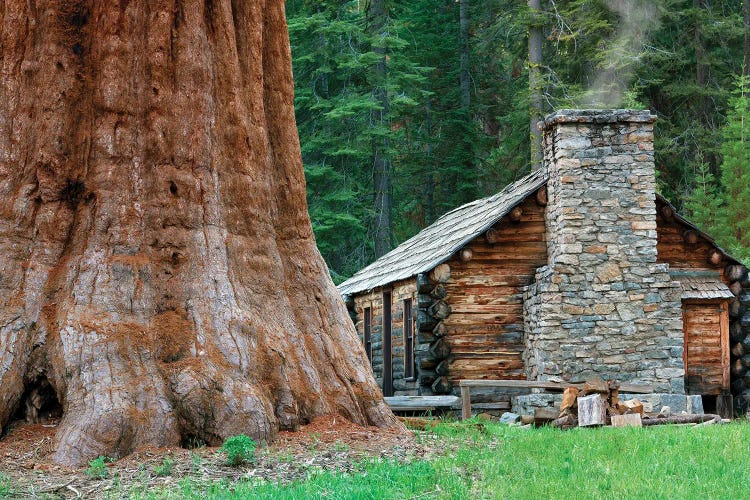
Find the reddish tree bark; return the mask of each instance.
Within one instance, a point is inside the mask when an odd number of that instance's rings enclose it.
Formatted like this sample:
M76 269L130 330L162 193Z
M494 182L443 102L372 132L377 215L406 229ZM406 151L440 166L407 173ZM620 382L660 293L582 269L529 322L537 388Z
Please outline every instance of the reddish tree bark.
M314 243L305 203L305 186L293 111L293 88L283 0L48 0L0 0L0 426L6 425L20 406L28 418L38 418L39 400L57 398L64 412L57 432L55 460L76 465L99 455L120 456L141 445L170 446L195 439L215 445L229 435L244 433L268 442L278 430L292 428L321 414L340 413L359 424L399 425L382 400L361 346Z

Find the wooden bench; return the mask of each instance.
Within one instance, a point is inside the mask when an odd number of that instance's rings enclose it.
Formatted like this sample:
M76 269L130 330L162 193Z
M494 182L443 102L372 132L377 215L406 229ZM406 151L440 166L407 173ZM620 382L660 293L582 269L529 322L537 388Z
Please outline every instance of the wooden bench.
M394 396L383 398L393 412L415 412L419 411L426 412L430 411L447 410L457 407L459 399L457 396Z
M512 380L467 380L459 380L459 386L461 391L462 409L462 419L466 419L471 417L471 397L470 393L471 387L531 389L538 388L553 391L563 391L569 387L583 388L583 383L578 384L558 382L546 381ZM619 391L625 393L641 393L639 394L653 393L653 387L649 385L641 385L637 384L621 383Z

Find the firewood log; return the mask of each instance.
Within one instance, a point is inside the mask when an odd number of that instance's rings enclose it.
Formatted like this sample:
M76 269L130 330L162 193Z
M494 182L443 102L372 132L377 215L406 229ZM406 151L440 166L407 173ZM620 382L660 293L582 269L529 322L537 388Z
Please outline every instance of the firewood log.
M642 426L648 426L670 424L678 424L699 423L715 419L716 418L722 418L718 415L712 414L678 414L660 418L650 418L642 420Z
M573 387L569 387L564 390L563 397L560 408L560 415L563 415L567 410L571 410L575 408L577 404L577 399L579 392L578 388Z
M579 397L577 401L578 409L578 419L580 427L606 425L606 416L607 404L606 399L600 394L592 394L588 396Z

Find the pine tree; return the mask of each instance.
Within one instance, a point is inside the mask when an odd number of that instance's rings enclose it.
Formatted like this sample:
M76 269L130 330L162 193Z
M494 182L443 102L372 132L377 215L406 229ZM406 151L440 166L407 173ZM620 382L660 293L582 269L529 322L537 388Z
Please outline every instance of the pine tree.
M739 75L736 80L736 84L730 100L727 122L722 131L724 141L721 147L722 162L721 167L721 178L724 195L726 211L721 223L727 225L729 233L724 243L738 257L750 262L750 75Z
M719 217L723 210L722 201L716 179L709 167L703 160L701 156L699 156L696 168L694 186L686 198L684 206L689 219L705 232L718 239L724 239L725 234L719 234L726 226Z

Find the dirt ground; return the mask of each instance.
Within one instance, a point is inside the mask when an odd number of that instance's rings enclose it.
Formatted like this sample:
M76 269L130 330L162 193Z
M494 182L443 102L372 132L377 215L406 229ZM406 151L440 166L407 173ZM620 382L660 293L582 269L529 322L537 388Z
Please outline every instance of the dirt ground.
M225 465L225 456L216 448L202 447L190 450L179 448L153 448L141 449L121 459L107 464L106 478L90 477L86 468L78 469L63 467L52 463L49 458L56 428L55 424L15 424L7 435L0 440L0 497L3 491L3 480L10 479L11 497L16 498L89 498L115 496L128 491L141 491L176 483L187 476L202 481L254 479L284 483L304 478L315 472L335 470L343 472L352 472L360 460L369 457L379 457L401 461L410 461L446 451L436 446L436 438L420 435L418 440L413 433L356 425L339 416L326 416L318 419L294 432L281 432L273 445L258 450L254 463L236 468Z

